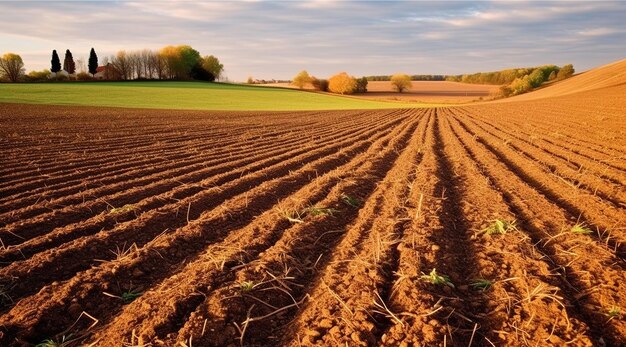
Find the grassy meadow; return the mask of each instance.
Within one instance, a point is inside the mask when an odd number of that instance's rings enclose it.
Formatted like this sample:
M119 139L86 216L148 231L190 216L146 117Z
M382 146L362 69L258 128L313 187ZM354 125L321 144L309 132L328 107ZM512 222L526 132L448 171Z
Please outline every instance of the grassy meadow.
M17 103L116 107L139 108L242 111L247 110L273 110L277 111L310 110L380 109L387 108L422 107L434 106L429 104L373 101L350 97L339 96L288 89L216 83L192 82L160 82L87 82L65 83L0 84L0 103Z

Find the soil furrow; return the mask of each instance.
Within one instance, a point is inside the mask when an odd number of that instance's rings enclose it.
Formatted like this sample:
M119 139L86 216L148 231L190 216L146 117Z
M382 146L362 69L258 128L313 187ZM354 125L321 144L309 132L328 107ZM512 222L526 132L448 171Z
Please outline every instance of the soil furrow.
M615 255L605 248L590 240L588 236L568 232L567 227L572 221L568 218L567 213L561 209L518 176L512 173L505 163L482 142L474 139L451 117L452 130L481 168L483 172L498 189L518 220L518 224L527 232L531 240L552 265L551 273L558 274L559 287L567 296L585 318L584 322L592 329L592 336L601 336L604 340L611 339L616 342L623 338L626 324L618 320L610 319L607 315L612 305L622 308L626 301L616 282L624 270L616 262ZM597 278L593 274L604 273L603 278ZM599 337L594 343L600 343Z
M127 243L141 246L166 230L184 226L188 220L196 220L205 211L216 213L213 208L220 213L227 213L222 201L243 194L247 199L251 188L261 190L271 184L288 187L298 184L293 177L297 171L308 177L330 170L350 156L361 151L369 145L363 141L348 145L341 150L342 143L329 145L279 164L242 177L225 185L207 190L198 196L187 198L172 206L168 206L140 216L137 220L124 223L111 230L73 241L54 250L38 254L27 260L11 264L0 271L0 276L6 278L23 278L27 272L30 281L21 281L12 286L11 292L13 299L32 294L44 285L55 279L67 279L92 264L94 259L110 260L116 256L110 250ZM363 135L363 140L375 133L377 137L384 135L375 128L370 133ZM396 126L403 117L386 126L388 130ZM284 190L273 190L264 194L285 194ZM75 260L68 263L66 257L70 255ZM308 163L301 166L302 161Z
M259 213L271 207L277 199L285 198L307 183L312 173L325 174L343 163L347 163L351 157L363 150L368 143L363 142L343 149L333 155L321 155L322 159L310 162L288 176L269 180L246 193L240 194L225 202L217 209L207 212L197 221L153 241L138 251L138 256L144 258L140 263L130 268L121 268L112 264L84 272L73 278L67 283L47 286L37 294L40 304L33 307L23 300L0 319L0 324L4 324L9 331L21 331L20 336L27 338L33 334L33 330L21 330L26 326L33 327L38 334L45 334L49 332L59 332L58 327L64 325L57 319L50 321L46 312L59 312L60 306L69 309L63 293L73 293L73 298L83 305L103 300L102 291L116 290L108 287L119 281L132 278L133 271L141 269L146 277L155 276L162 279L169 271L159 274L152 273L154 266L165 261L173 267L202 250L207 245L226 237L230 231L248 224ZM68 318L66 327L72 324ZM83 302L84 297L90 299ZM112 271L106 267L113 267ZM41 305L42 301L48 304Z
M615 207L594 196L565 184L556 178L546 176L541 169L520 154L512 150L505 145L495 145L499 142L493 139L489 134L483 133L459 119L455 117L464 130L473 136L477 136L477 141L485 146L501 160L508 167L510 171L514 172L534 188L572 216L578 225L586 225L596 230L595 234L599 243L607 243L623 261L626 254L626 232L622 226L626 224L626 214L623 209Z
M224 267L251 268L267 267L267 258L276 260L276 242L281 243L283 247L310 246L320 235L315 230L325 231L341 229L356 213L356 209L340 202L342 194L352 194L357 192L356 187L373 189L374 183L368 173L378 165L386 165L395 154L395 149L401 147L414 128L401 127L397 129L391 134L374 142L369 149L342 167L316 179L289 198L276 204L273 209L256 218L254 222L242 229L233 233L221 243L211 245L201 256L179 273L168 279L131 305L98 335L108 341L128 341L132 327L137 327L136 334L143 337L144 341L157 341L177 331L177 322L183 322L202 301L202 296L192 296L199 292L207 295L216 288L232 286L236 271L225 271ZM306 212L307 216L302 217L303 223L294 223L290 226L280 211L312 211L309 206L314 206L314 211L321 211L319 216L314 216L312 212ZM311 253L291 253L282 248L278 255L278 259L291 259L284 265L290 267L296 257L306 256L306 259L297 258L311 265L316 259L309 259ZM176 306L165 307L161 301L165 297L177 302ZM318 247L323 247L325 241L332 240L340 234L329 233L327 240L320 240ZM151 306L155 311L139 312L133 306L138 307ZM249 263L258 256L261 258ZM357 191L361 194L368 191ZM274 300L282 299L276 296Z

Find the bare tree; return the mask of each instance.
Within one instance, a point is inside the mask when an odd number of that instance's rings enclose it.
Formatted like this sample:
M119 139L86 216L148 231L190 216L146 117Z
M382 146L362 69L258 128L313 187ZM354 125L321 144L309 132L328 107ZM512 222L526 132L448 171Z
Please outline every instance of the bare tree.
M126 51L123 50L118 52L115 56L111 56L110 59L111 63L120 75L121 79L127 80L131 79L132 67L128 55Z
M5 53L0 59L0 74L7 79L12 82L17 82L22 75L24 74L23 61L19 55L11 53Z

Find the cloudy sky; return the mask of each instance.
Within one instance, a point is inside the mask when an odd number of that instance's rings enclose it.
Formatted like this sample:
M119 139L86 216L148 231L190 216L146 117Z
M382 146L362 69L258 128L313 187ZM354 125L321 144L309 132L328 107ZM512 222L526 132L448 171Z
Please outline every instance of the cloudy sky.
M327 77L342 70L356 76L403 72L411 74L457 74L545 64L573 63L578 72L626 57L626 2L576 1L541 2L537 1L510 2L496 1L491 2L361 1L355 2L331 0L301 1L173 1L39 1L0 1L0 54L12 51L21 55L28 71L49 68L52 48L62 52L69 48L76 59L87 56L93 46L100 57L112 54L119 50L156 49L172 44L189 44L204 55L212 54L218 57L225 66L227 76L233 81L243 81L249 76L267 79L288 79L304 68L317 77Z

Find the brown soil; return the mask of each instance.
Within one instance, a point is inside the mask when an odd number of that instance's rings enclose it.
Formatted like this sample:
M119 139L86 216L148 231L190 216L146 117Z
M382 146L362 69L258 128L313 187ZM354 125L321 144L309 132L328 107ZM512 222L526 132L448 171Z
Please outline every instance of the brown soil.
M626 267L626 151L625 85L556 98L518 103L412 110L252 113L224 113L17 105L0 105L0 241L0 346L28 346L47 340L70 340L67 346L291 346L310 345L389 346L432 345L465 346L517 345L620 346L626 338L626 290L622 289ZM499 219L515 226L504 235L483 232ZM449 279L449 284L436 284L423 278L434 270ZM590 233L572 233L574 225L584 226ZM490 280L489 288L478 288L477 280Z

